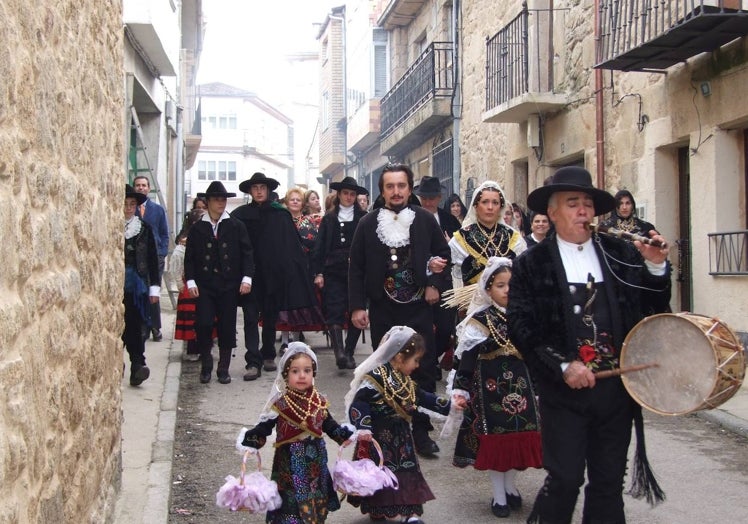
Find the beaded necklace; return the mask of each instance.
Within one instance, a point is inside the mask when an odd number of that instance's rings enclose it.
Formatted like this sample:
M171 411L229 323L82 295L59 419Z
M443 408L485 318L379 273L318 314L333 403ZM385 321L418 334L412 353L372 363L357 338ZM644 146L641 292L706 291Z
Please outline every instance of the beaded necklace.
M319 393L314 386L311 393L307 396L305 392L301 392L288 388L283 397L288 406L301 423L305 423L308 420L314 420L319 412L327 408L328 403Z
M392 406L393 401L402 406L407 406L415 404L416 395L415 384L412 380L407 379L402 373L392 367L391 372L389 375L384 365L379 367L378 372L382 379L382 393L386 402Z
M492 256L498 256L503 257L507 255L510 251L507 232L499 229L499 221L489 230L485 228L477 221L478 230L485 238L485 242L481 247L478 234L475 239L480 248L480 253L482 257L488 258ZM501 251L501 246L505 241L507 239L505 251ZM493 240L499 232L498 244Z
M505 336L501 334L497 325L495 325L491 319L491 314L486 314L486 324L492 337L496 342L501 353L508 355L518 355L518 352L510 340ZM505 325L507 322L506 318L498 308L493 308L500 321Z

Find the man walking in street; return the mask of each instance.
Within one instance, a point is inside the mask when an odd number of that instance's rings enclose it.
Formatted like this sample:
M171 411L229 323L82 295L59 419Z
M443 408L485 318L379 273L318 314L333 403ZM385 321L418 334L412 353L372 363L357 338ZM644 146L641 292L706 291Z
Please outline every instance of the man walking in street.
M434 393L439 372L435 350L432 306L438 302L450 275L446 269L450 259L450 251L443 233L431 214L417 205L409 204L414 185L413 171L405 164L388 164L383 170L379 183L379 191L385 205L361 218L351 246L349 272L349 300L352 324L362 330L370 323L373 349L377 347L385 333L394 325L406 324L425 338L426 352L412 376L420 388ZM418 453L429 456L440 450L427 433L433 428L427 415L416 411L412 421L414 442Z
M443 188L438 178L425 175L414 189L414 193L418 196L422 207L433 215L440 227L448 243L456 230L460 229L460 222L448 211L440 207ZM455 331L456 309L444 307L438 302L432 306L435 330L434 334L436 354L437 358L444 354L453 344L453 336ZM445 286L442 292L453 288L451 278L445 278Z
M239 296L248 295L251 291L254 268L251 244L244 225L225 211L228 197L233 197L236 193L228 193L221 182L213 181L204 193L197 194L207 199L208 207L202 218L190 228L187 240L184 264L184 274L190 296L197 298L195 329L197 338L197 345L201 352L201 364L200 383L210 383L213 366L213 358L211 354L213 326L217 325L219 351L219 359L217 373L218 381L222 384L231 383L229 369L232 349L236 346L236 313Z
M156 240L159 272L159 278L158 285L160 286L165 266L165 259L168 253L169 241L169 233L168 224L164 208L147 197L145 201L136 208L136 214L151 227ZM151 333L154 341L158 342L162 340L160 301L151 304ZM145 176L137 176L133 181L133 186L135 191L148 197L150 193L150 186L149 179ZM144 339L149 335L145 334Z
M307 256L304 253L299 235L289 211L280 204L270 200L270 195L280 183L258 172L238 186L240 190L251 195L252 201L234 210L230 216L241 221L247 229L255 253L255 275L252 293L241 299L244 321L246 373L243 378L247 381L258 379L262 371L276 371L275 356L276 323L279 311L290 311L298 309L313 307L316 303ZM258 323L262 319L262 343L261 347Z
M543 463L548 475L537 496L528 522L571 523L580 488L587 479L581 523L622 523L626 521L622 493L632 426L635 421L637 441L636 465L631 494L661 500L663 496L646 462L641 409L628 394L620 377L596 378L596 372L617 369L623 341L632 328L647 315L668 311L671 287L667 248L637 243L633 245L609 236L592 235L588 225L595 218L615 208L615 200L606 191L593 187L591 174L581 167L572 166L559 169L548 184L534 190L527 199L531 211L548 215L556 231L515 259L510 282L507 315L511 340L522 355L537 383L542 424ZM663 238L652 231L651 237L664 242Z

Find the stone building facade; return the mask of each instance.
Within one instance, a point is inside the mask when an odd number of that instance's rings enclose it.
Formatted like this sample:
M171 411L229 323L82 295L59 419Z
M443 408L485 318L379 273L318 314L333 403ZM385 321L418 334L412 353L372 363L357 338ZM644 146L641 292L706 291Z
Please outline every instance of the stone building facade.
M603 188L613 193L624 188L633 192L641 214L672 241L673 285L673 308L718 317L739 333L748 331L748 300L748 270L745 252L748 163L748 100L738 95L748 88L748 38L729 37L723 46L691 50L689 55L676 48L681 57L667 64L664 59L631 65L625 54L596 68L605 58L596 47L596 20L601 19L603 29L611 22L612 2L531 0L523 11L523 1L496 2L481 0L462 2L461 40L463 105L460 140L462 173L461 192L489 177L505 186L509 198L524 204L527 194L560 166L572 164L584 165ZM511 24L525 13L527 26L527 88L493 104L487 101L491 92L488 40L506 29L504 49L523 44L520 37L511 37ZM691 13L675 13L676 2L662 3L673 10L674 27L702 15L721 16L724 22L748 27L748 2L704 2ZM645 41L631 47L641 55L652 52ZM713 25L701 36L716 40L720 28ZM694 47L693 33L681 47ZM504 65L504 73L512 74L511 66Z
M7 51L0 60L2 103L0 126L0 186L7 201L0 212L0 228L6 248L0 280L0 377L3 391L0 412L0 522L105 522L113 509L120 471L120 388L122 372L122 222L125 103L123 64L122 6L119 2L63 1L36 5L21 1L2 2L3 20L0 43Z

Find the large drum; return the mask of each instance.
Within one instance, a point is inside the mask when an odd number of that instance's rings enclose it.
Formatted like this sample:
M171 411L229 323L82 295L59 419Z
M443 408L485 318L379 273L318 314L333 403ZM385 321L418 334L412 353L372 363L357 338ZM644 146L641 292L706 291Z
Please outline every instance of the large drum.
M741 344L734 333L723 323L717 319L690 313L652 315L637 324L626 337L621 351L620 364L622 368L654 363L658 366L623 375L623 382L630 395L644 408L662 415L679 415L716 407L731 398L741 387L745 371L745 358Z

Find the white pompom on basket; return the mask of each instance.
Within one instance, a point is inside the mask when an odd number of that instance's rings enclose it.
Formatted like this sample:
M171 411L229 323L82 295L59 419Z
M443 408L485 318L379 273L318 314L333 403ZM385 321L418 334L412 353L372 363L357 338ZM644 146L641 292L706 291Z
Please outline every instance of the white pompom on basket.
M248 450L244 454L241 466L241 471L239 479L230 474L225 478L225 482L216 495L216 504L220 507L226 507L234 511L247 511L251 513L262 513L278 509L282 503L278 490L276 482L268 479L261 473L261 458L259 453ZM246 463L250 454L255 454L257 458L257 470L246 476Z
M374 463L371 459L345 460L341 458L343 449L349 445L351 441L339 447L338 458L332 474L335 489L345 495L351 495L364 497L369 496L384 488L390 487L398 490L398 482L391 470L383 465L383 455L382 450L378 442L372 438L371 442L379 455L379 464Z

